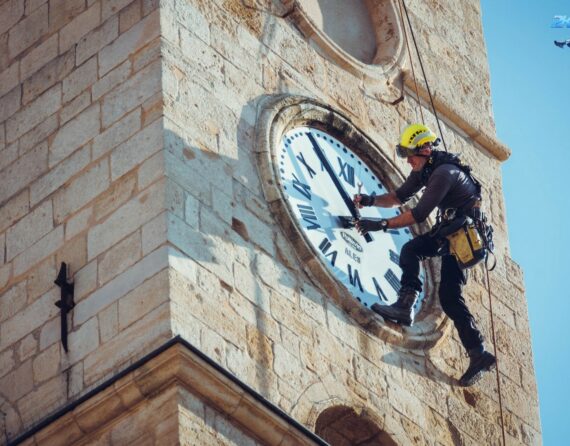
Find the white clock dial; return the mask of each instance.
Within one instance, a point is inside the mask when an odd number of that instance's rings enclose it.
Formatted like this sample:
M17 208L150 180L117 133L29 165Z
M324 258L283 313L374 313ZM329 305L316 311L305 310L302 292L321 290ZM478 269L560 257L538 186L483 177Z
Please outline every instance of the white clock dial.
M386 187L377 176L355 153L334 137L319 129L304 126L294 128L283 135L278 152L278 164L280 184L290 208L307 240L331 273L348 289L355 298L368 307L377 302L388 305L395 302L400 285L401 270L399 266L399 254L403 245L413 237L408 228L369 233L368 241L353 228L347 228L345 222L353 217L351 213L352 197L359 192L369 195L380 195L387 192ZM394 208L365 207L360 210L361 217L375 219L394 217L401 212Z

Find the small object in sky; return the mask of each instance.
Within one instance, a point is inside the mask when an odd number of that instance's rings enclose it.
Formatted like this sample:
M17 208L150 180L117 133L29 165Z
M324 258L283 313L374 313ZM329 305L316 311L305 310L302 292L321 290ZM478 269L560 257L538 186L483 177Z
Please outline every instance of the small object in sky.
M551 28L570 28L570 16L562 15L555 15L551 24Z
M565 41L554 41L554 44L560 48L563 48L566 44L566 46L570 47L570 39L569 39Z

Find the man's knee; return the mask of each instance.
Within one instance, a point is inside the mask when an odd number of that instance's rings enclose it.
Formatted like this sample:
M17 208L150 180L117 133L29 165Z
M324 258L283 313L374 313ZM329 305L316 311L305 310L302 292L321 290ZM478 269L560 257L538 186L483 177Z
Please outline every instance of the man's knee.
M441 282L440 285L438 294L439 294L440 303L444 312L449 315L452 315L462 306L461 303L462 298L461 293L461 287L459 284L451 282Z
M410 240L403 245L400 254L400 258L407 259L412 258L419 257L417 253L418 247L419 245L418 238Z

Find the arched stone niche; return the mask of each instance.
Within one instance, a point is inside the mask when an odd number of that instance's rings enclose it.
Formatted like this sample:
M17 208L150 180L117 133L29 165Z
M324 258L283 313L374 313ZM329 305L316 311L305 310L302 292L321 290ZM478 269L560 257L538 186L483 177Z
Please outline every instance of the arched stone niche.
M325 440L332 446L397 446L397 443L391 439L389 435L381 429L372 417L368 416L364 409L359 413L351 407L343 405L337 405L326 409L317 417L315 428L315 433Z
M328 58L354 74L369 78L378 79L397 75L402 65L404 54L404 48L399 18L394 0L296 0L293 17L303 34Z

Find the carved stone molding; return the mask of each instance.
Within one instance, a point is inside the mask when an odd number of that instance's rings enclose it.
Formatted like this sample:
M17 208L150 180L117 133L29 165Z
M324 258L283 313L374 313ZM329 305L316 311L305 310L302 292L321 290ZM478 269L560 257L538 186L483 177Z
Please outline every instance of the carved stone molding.
M228 372L223 373L200 355L188 348L184 342L173 342L169 347L82 402L27 438L24 444L34 444L55 446L59 445L88 444L98 438L104 438L104 434L119 417L128 417L130 412L134 412L158 395L163 395L169 392L175 400L176 388L185 389L225 416L245 432L257 439L263 444L282 445L324 445L317 437L265 400L244 384L237 382L237 378L231 380Z
M370 14L369 17L372 23L377 47L376 54L369 63L365 63L347 52L319 27L300 0L293 1L289 0L281 2L287 5L291 10L290 16L305 37L315 45L323 55L356 76L368 81L391 81L400 73L406 55L404 42L395 2L391 0L379 2L375 0L365 0L364 3Z

